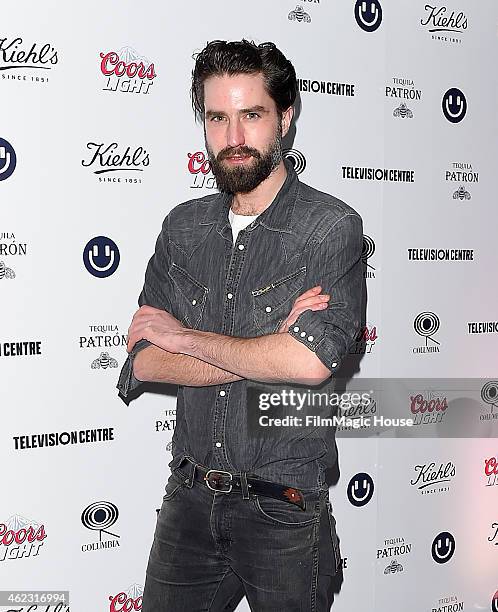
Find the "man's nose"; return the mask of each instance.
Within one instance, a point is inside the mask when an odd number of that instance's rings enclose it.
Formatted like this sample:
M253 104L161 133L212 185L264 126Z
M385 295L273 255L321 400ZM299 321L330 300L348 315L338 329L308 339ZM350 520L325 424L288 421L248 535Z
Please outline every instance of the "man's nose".
M244 133L242 126L239 120L234 120L229 123L227 138L227 145L231 147L236 147L241 146L245 144L245 140Z

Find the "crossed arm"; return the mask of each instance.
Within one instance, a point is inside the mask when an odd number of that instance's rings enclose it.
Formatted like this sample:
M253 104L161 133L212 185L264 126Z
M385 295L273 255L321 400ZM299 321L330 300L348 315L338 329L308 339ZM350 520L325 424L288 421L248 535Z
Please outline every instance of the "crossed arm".
M267 382L291 381L299 383L318 384L330 376L330 371L311 350L286 333L300 314L306 310L322 310L327 307L330 296L321 293L321 286L315 286L297 298L291 311L277 333L253 338L239 338L185 328L179 321L168 312L149 306L143 306L135 313L129 330L128 351L132 349L137 341L144 338L153 344L136 354L133 367L135 377L140 381L161 382L192 386L217 385L236 381L244 378Z

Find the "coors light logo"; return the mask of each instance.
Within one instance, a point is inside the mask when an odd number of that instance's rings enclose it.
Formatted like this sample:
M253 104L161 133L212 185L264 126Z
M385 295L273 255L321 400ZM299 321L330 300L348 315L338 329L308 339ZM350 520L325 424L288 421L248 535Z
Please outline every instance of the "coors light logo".
M109 612L128 612L137 611L142 609L142 601L143 589L139 584L134 584L125 591L122 591L115 595L109 596L110 603Z
M187 154L188 160L188 170L193 179L190 188L195 188L216 189L217 185L216 184L215 178L212 173L209 161L205 152L201 151L195 151L197 152Z
M130 47L126 46L117 51L100 52L100 56L101 60L100 65L100 69L106 80L103 89L105 91L117 91L125 93L148 94L152 86L157 75L155 71L154 64L145 57L138 54L135 50Z
M0 523L0 562L9 559L19 559L26 557L37 556L44 541L47 536L44 525L27 519L15 514L4 523Z

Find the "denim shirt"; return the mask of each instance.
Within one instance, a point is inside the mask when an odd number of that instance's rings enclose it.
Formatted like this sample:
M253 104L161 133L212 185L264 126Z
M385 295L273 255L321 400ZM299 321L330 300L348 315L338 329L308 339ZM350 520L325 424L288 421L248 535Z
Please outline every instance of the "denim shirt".
M331 296L328 307L321 311L304 311L287 332L314 353L334 376L360 328L363 279L362 252L362 219L354 210L341 200L301 183L290 163L286 161L287 178L275 199L246 229L240 231L234 245L228 215L233 196L218 193L183 203L173 208L164 221L153 255L148 264L139 303L166 310L189 328L238 337L252 337L276 333L300 294L318 284ZM272 436L254 436L248 431L246 397L246 386L259 383L243 380L225 384L199 387L178 386L176 424L172 442L173 459L169 465L173 470L186 455L207 467L234 473L245 471L273 481L300 487L312 487L320 483L325 467L335 462L335 440L327 442L321 433L311 436L297 428L286 428ZM150 343L143 340L136 344L123 366L117 387L124 398L141 383L133 375L133 357Z

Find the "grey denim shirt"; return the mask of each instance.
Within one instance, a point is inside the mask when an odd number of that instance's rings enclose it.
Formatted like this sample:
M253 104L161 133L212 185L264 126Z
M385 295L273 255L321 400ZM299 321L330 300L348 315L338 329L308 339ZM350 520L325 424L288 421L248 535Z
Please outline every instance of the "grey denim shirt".
M360 328L363 278L361 217L346 203L300 182L290 162L286 161L287 178L273 202L246 229L241 230L234 246L228 214L232 198L228 194L217 193L183 203L173 208L164 221L153 255L148 264L139 303L166 310L188 327L236 337L252 337L275 333L289 313L296 298L307 289L319 284L331 297L328 307L322 311L304 311L287 332L317 356L334 375ZM201 387L178 386L176 424L172 444L173 459L169 465L173 470L186 455L206 467L236 473L245 471L270 480L300 487L313 487L320 483L325 467L335 462L335 440L332 448L319 431L316 436L296 428L284 428L270 436L255 436L248 430L246 396L247 385L258 383L243 380L227 384ZM117 387L124 398L141 383L133 376L133 358L150 343L140 340L130 354L122 369Z

